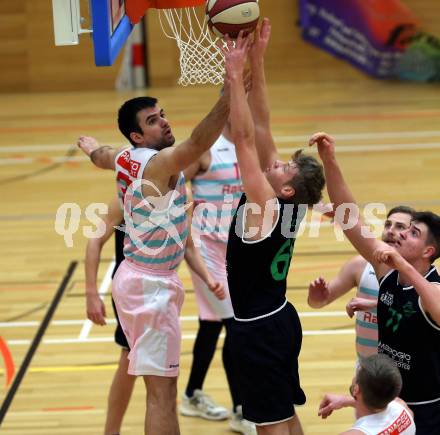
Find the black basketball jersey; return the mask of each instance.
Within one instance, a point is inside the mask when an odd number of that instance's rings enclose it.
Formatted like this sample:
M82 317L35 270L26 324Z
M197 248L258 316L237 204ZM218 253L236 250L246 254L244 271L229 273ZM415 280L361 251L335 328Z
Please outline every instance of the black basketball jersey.
M249 319L267 314L281 307L286 299L286 279L290 264L295 241L294 233L298 217L298 208L293 204L288 203L278 198L279 205L278 220L270 235L259 241L243 240L244 222L244 212L247 196L243 193L230 227L226 256L228 284L235 317L239 319Z
M115 265L112 274L112 278L113 278L118 268L123 260L125 259L123 251L124 245L125 232L118 229L115 229ZM125 221L121 221L123 222L118 226L123 226Z
M420 404L440 400L440 327L422 310L420 298L414 287L403 287L399 282L399 275L397 270L393 270L380 280L378 304L377 308L379 336L378 351L391 357L399 368L403 381L403 387L400 397L409 404ZM425 276L428 281L440 284L440 278L435 267L433 265Z

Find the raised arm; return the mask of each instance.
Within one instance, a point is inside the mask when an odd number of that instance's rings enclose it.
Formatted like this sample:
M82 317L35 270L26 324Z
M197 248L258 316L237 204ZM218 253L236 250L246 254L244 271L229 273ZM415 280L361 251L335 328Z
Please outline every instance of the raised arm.
M262 208L266 206L267 201L275 198L276 194L262 172L255 144L255 136L254 125L248 102L246 98L246 92L243 80L243 74L249 43L249 37L244 38L240 35L236 42L236 46L233 47L231 41L227 40L229 50L224 50L225 58L225 64L227 75L230 81L231 105L231 132L232 140L236 146L236 152L244 189L249 202L256 203Z
M338 213L338 207L344 208L344 204L348 204L357 206L354 198L349 188L344 179L335 155L335 142L334 138L323 132L313 134L309 141L310 145L317 144L319 154L323 163L328 193L335 211L335 220L340 224L343 229L345 234L359 254L372 264L376 272L378 279L383 276L389 271L390 268L378 262L373 255L374 251L381 246L388 246L383 242L376 240L371 233L366 237L368 230L362 228L364 224L360 216L351 216L351 221L349 225L344 225L344 213Z
M159 180L167 180L171 176L179 173L201 158L204 153L213 145L220 135L229 115L229 91L227 83L225 83L225 91L208 114L195 128L187 140L176 146L163 149L156 156L148 165L144 174L144 178Z
M115 158L118 153L123 149L128 147L122 147L115 149L110 146L106 145L101 146L95 138L87 136L80 136L77 142L77 146L89 157L94 165L102 169L108 169L115 170Z
M268 18L264 18L261 27L257 28L254 34L254 40L249 53L252 78L252 86L248 96L248 100L255 126L255 142L259 158L261 169L264 170L269 167L278 157L277 151L272 134L270 124L270 115L264 66L264 56L269 42L271 31L271 26Z
M106 316L104 303L99 296L97 286L97 276L101 252L104 245L114 232L114 226L119 225L124 217L120 208L117 197L116 197L109 203L108 213L103 220L105 227L105 231L101 237L89 239L86 248L85 268L86 290L86 309L88 319L94 323L100 325L104 325Z

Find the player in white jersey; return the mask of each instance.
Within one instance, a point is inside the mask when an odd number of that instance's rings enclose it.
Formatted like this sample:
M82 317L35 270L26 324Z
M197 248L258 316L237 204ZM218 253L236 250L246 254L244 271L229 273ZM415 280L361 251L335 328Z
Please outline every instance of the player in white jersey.
M219 335L224 324L226 333L222 353L222 359L229 386L233 404L233 410L230 422L231 429L241 433L255 433L254 425L242 418L239 384L231 351L228 332L230 323L233 317L233 310L229 295L225 266L226 248L230 224L242 192L242 184L234 145L230 139L230 126L228 121L219 138L211 148L203 154L201 158L184 171L185 179L190 180L194 207L192 223L192 233L200 249L200 253L209 271L215 280L224 284L226 293L225 299L219 301L192 270L191 274L199 312L199 327L193 349L193 359L188 381L180 407L180 414L187 416L196 416L211 420L219 420L227 418L229 414L227 409L216 404L203 390L203 384L215 351Z
M352 427L340 435L416 435L416 429L412 412L403 401L398 398L402 385L402 379L399 371L390 358L382 354L376 354L362 359L350 389L351 396L326 395L320 405L318 414L325 420L336 409L351 406L355 408L356 421Z
M121 323L131 349L130 353L129 374L143 376L147 390L147 409L145 421L145 433L156 434L177 435L179 431L176 409L177 379L179 364L181 335L179 320L180 309L183 302L183 288L175 270L182 259L188 232L186 221L186 193L182 171L201 156L215 141L220 134L229 114L229 91L226 85L225 92L211 111L193 131L189 139L172 148L175 140L163 110L159 106L156 99L148 97L135 98L124 103L118 111L118 124L121 131L131 144L131 148L116 151L107 146L99 147L97 142L81 136L77 144L90 156L93 163L100 168L117 170L118 192L124 203L124 217L126 228L124 252L125 258L115 276L113 284L113 294Z
M358 255L346 262L342 267L337 276L327 284L323 278L316 278L309 286L308 304L313 308L320 308L324 307L345 294L353 288L357 287L356 297L351 299L347 305L347 312L351 318L356 311L356 349L358 357L364 357L377 353L378 332L377 325L377 315L376 310L379 287L374 269L362 256ZM393 208L388 212L381 238L390 246L394 246L399 237L401 232L409 228L414 210L406 206L398 206Z
M97 286L97 278L101 252L104 245L111 236L115 231L115 266L112 276L113 277L124 258L123 252L124 246L124 232L116 231L114 227L119 227L123 221L123 213L116 196L108 206L108 214L103 217L102 223L104 231L100 237L89 239L87 244L85 264L87 316L95 325L106 325L106 312L104 303L99 296ZM118 316L113 301L112 302L116 319L115 342L122 348L117 368L109 391L107 412L104 435L112 435L120 433L123 419L126 410L135 384L136 377L128 374L129 358L129 345L120 325ZM185 249L185 260L194 272L207 288L212 289L216 288L216 284L206 267L190 236Z

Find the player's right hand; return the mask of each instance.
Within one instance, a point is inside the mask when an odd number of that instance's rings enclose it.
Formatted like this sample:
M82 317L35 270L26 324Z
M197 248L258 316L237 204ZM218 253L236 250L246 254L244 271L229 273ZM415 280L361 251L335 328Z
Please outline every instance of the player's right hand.
M86 294L86 302L87 318L95 324L102 326L106 324L105 318L106 314L105 306L103 302L97 292L96 294Z
M335 139L331 136L324 132L318 132L313 134L309 140L309 146L316 144L318 149L318 152L320 156L321 160L325 160L326 158L330 158L334 156L335 152Z
M347 399L345 396L326 393L319 406L318 414L322 419L326 419L327 417L331 415L334 410L337 410L347 406Z
M95 138L87 136L80 136L77 142L77 146L89 157L91 153L98 148L99 148L99 144L97 140Z

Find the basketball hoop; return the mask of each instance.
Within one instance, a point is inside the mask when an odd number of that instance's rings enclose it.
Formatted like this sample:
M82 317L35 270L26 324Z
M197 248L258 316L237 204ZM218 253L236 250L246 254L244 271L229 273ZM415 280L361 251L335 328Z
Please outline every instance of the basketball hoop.
M180 53L179 60L181 73L178 83L183 86L210 83L216 85L223 84L224 68L224 56L216 45L218 38L212 35L208 27L205 12L200 7L205 5L205 0L131 0L131 2L141 5L158 9L160 25L164 33L167 37L175 40ZM128 7L126 12L130 15Z

